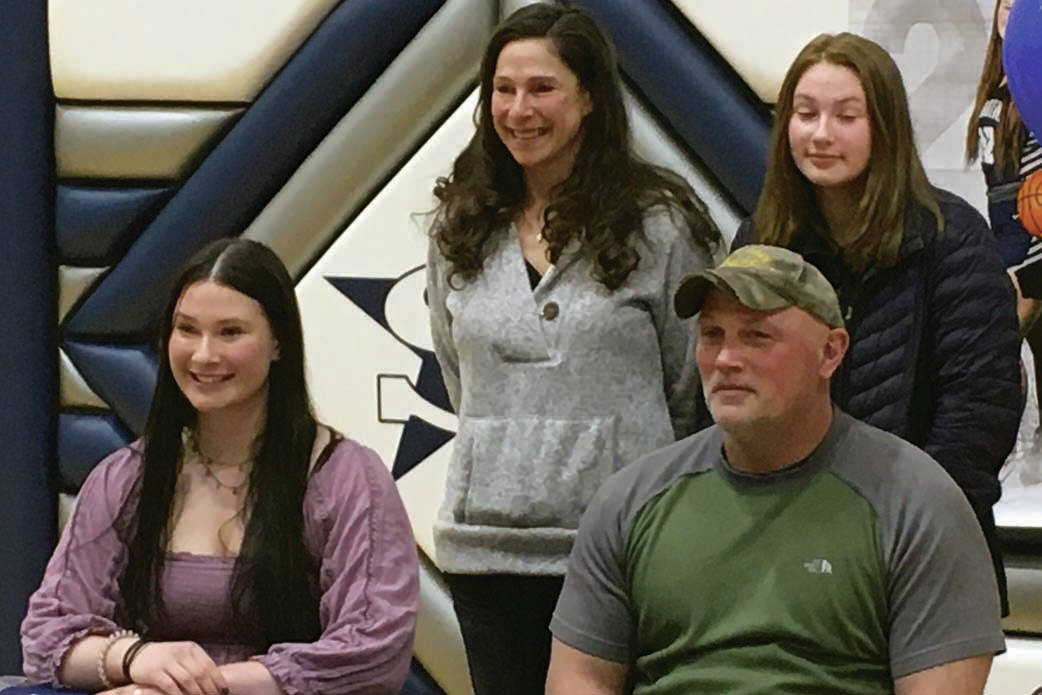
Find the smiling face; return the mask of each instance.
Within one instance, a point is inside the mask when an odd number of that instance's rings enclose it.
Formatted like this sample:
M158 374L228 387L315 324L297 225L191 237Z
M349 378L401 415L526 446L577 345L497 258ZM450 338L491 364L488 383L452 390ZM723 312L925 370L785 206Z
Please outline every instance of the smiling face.
M175 381L187 399L200 414L261 409L266 406L268 377L272 361L278 359L278 345L262 307L257 301L233 289L210 280L190 284L182 293L175 308L168 348L170 367Z
M581 142L580 131L582 120L591 111L591 100L574 73L560 60L548 39L535 38L511 41L499 53L494 74L490 104L492 120L496 133L519 165L528 173L549 173L562 181L570 173Z
M710 292L699 313L696 358L708 407L716 423L726 432L755 432L758 428L790 422L810 412L828 400L828 381L839 362L846 347L844 329L832 329L803 310L793 307L769 312L750 309L725 292L715 289Z
M807 69L797 83L793 98L793 112L788 125L788 136L791 154L797 168L818 190L839 190L859 185L867 168L872 148L871 125L865 93L858 75L850 68L825 62L819 62Z

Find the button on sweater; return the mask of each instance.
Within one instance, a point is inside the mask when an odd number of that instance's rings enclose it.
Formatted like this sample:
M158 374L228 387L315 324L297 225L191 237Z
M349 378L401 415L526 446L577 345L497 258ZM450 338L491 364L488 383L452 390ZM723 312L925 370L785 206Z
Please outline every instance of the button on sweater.
M619 289L611 291L593 278L593 266L574 246L568 247L532 290L515 228L511 227L493 235L482 271L471 281L447 278L449 266L432 242L427 269L433 343L459 424L444 498L434 530L437 563L443 571L459 573L563 574L579 520L592 495L610 474L646 453L693 432L701 396L694 353L695 323L678 319L672 308L672 293L684 275L704 269L715 261L667 212L647 216L642 237L636 244L641 261Z

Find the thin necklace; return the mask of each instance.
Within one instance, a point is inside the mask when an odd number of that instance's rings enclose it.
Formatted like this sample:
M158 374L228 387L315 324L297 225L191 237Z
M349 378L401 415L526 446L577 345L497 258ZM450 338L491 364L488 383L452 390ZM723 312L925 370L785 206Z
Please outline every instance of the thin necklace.
M540 243L545 243L544 230L545 230L544 219L545 207L539 211L538 215L530 215L523 209L521 215L522 220L521 227L535 227L539 230L536 234L536 241Z
M240 462L223 464L224 467L236 468L240 470L241 478L237 484L228 484L222 481L216 474L213 469L217 462L202 451L196 438L194 431L188 430L187 435L187 444L193 454L197 456L203 468L204 475L212 481L218 489L227 489L234 495L238 495L248 481L248 474L241 471L254 460L253 454Z

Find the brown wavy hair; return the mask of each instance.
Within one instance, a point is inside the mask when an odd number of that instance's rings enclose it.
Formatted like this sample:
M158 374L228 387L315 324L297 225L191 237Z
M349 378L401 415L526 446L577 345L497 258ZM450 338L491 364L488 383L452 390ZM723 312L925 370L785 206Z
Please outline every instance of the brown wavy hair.
M801 232L814 229L830 238L816 199L814 187L797 168L791 153L788 128L794 110L793 99L797 83L809 68L822 62L849 68L857 74L866 96L871 136L871 153L865 174L865 188L854 217L857 225L853 239L842 251L844 262L859 272L873 262L886 268L896 262L904 233L906 212L917 207L932 214L940 232L944 224L935 193L927 178L916 148L906 93L899 70L890 55L876 43L851 33L820 34L801 50L785 76L779 93L771 135L768 166L764 186L753 218L759 243L788 247Z
M680 175L640 160L633 152L613 46L586 11L575 7L537 3L514 12L500 24L490 39L481 62L479 100L475 113L476 133L454 162L451 176L438 178L434 191L439 203L430 234L450 266L449 278L473 279L479 274L488 251L487 243L494 232L507 226L523 206L526 190L522 171L494 130L490 106L493 79L499 54L508 43L521 39L546 38L553 44L559 58L576 75L582 88L590 95L593 108L581 123L581 143L572 172L556 191L543 219L548 261L556 262L565 246L578 239L581 254L592 263L594 278L612 291L622 285L641 259L633 241L641 234L644 216L649 207L664 206L686 225L696 243L712 252L720 242L720 234L700 199Z
M1005 74L1002 59L1002 49L1003 39L998 35L997 14L1002 0L996 0L993 16L991 33L970 119L968 123L965 148L967 163L975 161L979 155L979 142L978 119L985 102L990 98L998 98L1001 103L1001 118L995 131L994 154L994 165L1002 173L1018 173L1020 164L1020 154L1025 142L1026 134L1020 114L1004 82Z

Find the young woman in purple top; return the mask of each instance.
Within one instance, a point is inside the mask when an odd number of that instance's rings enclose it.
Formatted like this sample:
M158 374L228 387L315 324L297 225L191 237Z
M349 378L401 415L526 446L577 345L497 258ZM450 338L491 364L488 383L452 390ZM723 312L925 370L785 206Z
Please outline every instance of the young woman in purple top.
M417 557L409 523L390 474L375 453L315 421L306 389L301 326L292 283L284 266L270 250L254 241L224 239L209 245L188 262L174 286L161 320L158 382L144 437L101 461L88 478L22 626L24 670L31 680L120 695L216 695L234 693L398 693L410 662L418 592Z

